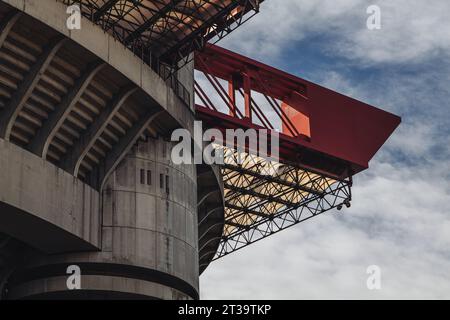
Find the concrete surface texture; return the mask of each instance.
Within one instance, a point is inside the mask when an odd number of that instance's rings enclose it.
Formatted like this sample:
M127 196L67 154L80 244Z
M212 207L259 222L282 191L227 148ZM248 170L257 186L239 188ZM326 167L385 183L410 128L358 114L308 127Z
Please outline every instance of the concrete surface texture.
M109 178L103 193L102 238L100 250L96 252L46 255L36 251L27 253L24 263L16 273L11 276L8 298L37 298L71 297L66 284L67 278L67 268L71 265L79 266L81 271L81 289L71 295L81 295L84 291L91 298L103 298L109 295L122 298L138 296L163 299L198 299L198 238L197 231L196 194L191 191L196 189L196 166L173 166L170 162L170 143L160 140L150 139L138 144Z
M7 62L0 60L0 65L11 74L0 76L1 93L7 103L0 108L0 152L0 297L7 299L114 299L118 298L169 299L198 299L199 273L206 268L214 255L223 226L223 192L217 170L210 168L198 170L195 165L174 166L170 161L171 145L168 141L172 129L180 127L193 131L193 64L189 64L178 73L178 78L191 94L189 106L147 65L98 27L83 18L83 30L70 32L65 25L67 16L64 5L54 0L2 0L0 4L2 22L8 17L17 17L4 26L0 38L0 47ZM69 290L70 266L76 266L81 272L80 290ZM199 221L202 229L202 240L200 249L198 230ZM199 264L199 249L202 253L201 270ZM197 202L199 195L203 199L200 208ZM8 110L17 105L22 110ZM53 41L64 38L65 43ZM206 217L215 217L211 223ZM198 178L203 185L198 188Z

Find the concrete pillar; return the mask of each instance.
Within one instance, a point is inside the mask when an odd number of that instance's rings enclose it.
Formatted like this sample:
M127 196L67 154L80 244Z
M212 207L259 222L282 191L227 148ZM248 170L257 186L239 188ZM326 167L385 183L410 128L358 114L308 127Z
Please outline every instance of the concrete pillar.
M170 159L172 144L161 139L150 139L147 141L138 143L110 177L102 193L102 243L100 252L77 253L49 256L34 252L29 254L26 265L12 275L9 281L7 298L77 298L102 299L106 298L197 299L199 284L197 212L197 173L194 165L173 165ZM81 290L68 290L67 285L68 276L67 269L70 265L79 266L81 273Z

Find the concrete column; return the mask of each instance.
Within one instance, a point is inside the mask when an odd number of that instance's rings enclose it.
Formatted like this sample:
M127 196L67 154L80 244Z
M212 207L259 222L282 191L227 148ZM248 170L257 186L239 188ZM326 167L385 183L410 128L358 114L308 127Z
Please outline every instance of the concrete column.
M194 165L175 166L170 162L171 144L161 139L150 139L146 142L139 142L108 179L102 194L102 243L100 252L77 253L49 256L37 253L29 254L28 263L13 274L8 283L8 298L87 298L91 299L102 298L198 299L199 282L197 214L197 173ZM77 265L81 271L81 290L69 291L66 284L68 278L67 269L70 265Z

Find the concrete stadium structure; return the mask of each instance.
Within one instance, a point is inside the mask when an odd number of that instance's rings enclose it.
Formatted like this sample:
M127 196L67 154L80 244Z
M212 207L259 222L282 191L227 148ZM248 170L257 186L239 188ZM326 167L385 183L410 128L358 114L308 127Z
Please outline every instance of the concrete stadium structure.
M83 18L81 30L67 30L66 5L52 0L0 1L1 26L0 45L0 230L3 234L0 249L0 288L4 298L135 298L198 299L200 263L204 270L213 256L207 255L199 262L199 244L204 252L214 251L222 230L217 221L223 218L223 201L218 170L211 167L173 166L170 159L171 144L169 140L172 130L181 127L192 131L194 118L193 99L182 99L163 79L122 44L100 28ZM66 287L68 265L79 265L83 275L82 290L73 292ZM204 221L199 227L204 234L202 244L198 242L198 199L204 199L201 204L216 208L212 215L215 219ZM193 97L193 64L189 63L178 72L178 79Z
M199 276L213 261L283 230L331 210L350 207L352 176L368 168L370 160L400 123L400 118L307 81L208 43L221 39L259 11L261 0L0 0L0 299L199 299ZM203 121L204 129L262 129L270 135L280 123L279 159L274 161L256 156L252 150L226 147L228 158L220 165L175 165L171 158L171 135L175 129L184 128L194 136L195 120ZM71 28L67 25L71 5L76 5L80 13L81 29ZM74 290L67 283L72 265L81 270L81 287ZM202 74L212 87L207 90L194 78L194 72ZM256 94L268 101L264 111Z

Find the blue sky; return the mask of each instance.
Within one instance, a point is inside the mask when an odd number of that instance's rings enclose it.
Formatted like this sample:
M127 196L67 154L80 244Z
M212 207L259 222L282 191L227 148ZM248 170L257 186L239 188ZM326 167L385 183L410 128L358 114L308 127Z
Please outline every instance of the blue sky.
M402 125L372 161L370 169L355 178L353 207L340 213L330 213L290 229L213 263L201 278L201 297L209 299L235 298L286 299L339 299L450 298L450 160L450 2L446 0L383 0L379 1L345 0L267 0L262 4L261 13L222 42L225 47L399 115L404 119ZM380 5L383 24L381 30L369 31L366 27L366 8L372 4ZM382 290L371 291L366 288L366 267L376 264L381 268Z

